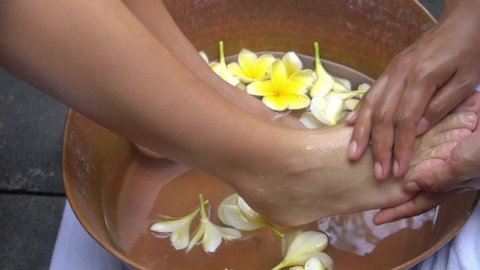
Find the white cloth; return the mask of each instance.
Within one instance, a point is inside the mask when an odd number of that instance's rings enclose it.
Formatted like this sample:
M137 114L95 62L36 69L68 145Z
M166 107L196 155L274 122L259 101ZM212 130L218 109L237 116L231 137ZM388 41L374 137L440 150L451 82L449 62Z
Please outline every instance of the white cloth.
M67 201L64 211L54 250L50 265L50 270L123 270L122 264L119 260L108 252L102 247L87 233L73 213L69 204Z
M480 270L480 203L478 203L472 215L456 237L454 238L443 247L414 268L416 270Z
M90 237L85 231L76 218L67 202L64 212L53 255L50 266L50 270L121 270L125 269L120 261L105 250ZM412 269L417 270L480 270L480 204L477 205L472 215L456 237L431 256Z

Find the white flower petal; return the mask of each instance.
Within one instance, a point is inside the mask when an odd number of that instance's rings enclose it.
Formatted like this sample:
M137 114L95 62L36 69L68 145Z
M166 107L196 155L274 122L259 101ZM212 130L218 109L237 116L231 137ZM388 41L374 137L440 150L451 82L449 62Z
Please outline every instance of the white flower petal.
M305 126L308 129L316 129L321 127L322 125L322 123L314 116L312 112L307 112L303 113L299 120L301 124Z
M319 259L315 257L310 257L306 262L304 268L306 270L323 270L325 269L322 264L322 263Z
M352 90L351 83L348 79L334 77L334 84L332 90L338 92L347 92Z
M183 219L179 219L167 221L158 222L153 224L150 229L151 230L155 232L162 233L169 233L174 231L188 223L188 219L187 219L181 218Z
M331 257L327 254L323 252L320 252L316 253L312 256L320 260L324 268L329 270L333 269L333 261Z
M206 53L202 51L200 51L199 54L202 59L208 64L209 63L209 59Z
M242 233L236 229L230 228L225 227L217 226L217 228L220 232L222 234L222 238L229 241L238 239L242 237Z
M238 194L234 193L225 198L219 205L218 210L217 209L218 216L221 222L228 226L231 226L225 216L225 209L224 207L228 205L229 206L236 206L237 204L237 198L239 197Z
M345 109L351 111L355 110L355 109L360 101L359 99L347 99L345 102Z
M182 226L182 227L176 230L171 234L170 239L172 245L176 250L180 250L185 248L188 247L189 243L189 230L190 226ZM191 223L187 224L190 225L190 224Z
M343 110L344 105L343 100L340 98L336 96L328 96L327 99L327 106L325 110L324 114L330 123L333 125L337 124L345 115L344 108Z
M238 62L240 66L244 72L248 77L252 77L252 70L254 67L258 58L258 56L253 52L247 49L242 49L239 54L238 57Z
M283 64L285 67L287 74L287 78L291 76L298 71L302 70L303 68L303 63L295 52L288 52L283 56L282 60Z
M314 254L322 250L327 246L328 240L325 234L315 231L307 231L301 233L293 240L288 248L284 261L288 263L288 265L302 265L307 260Z
M221 243L222 241L222 235L220 231L218 230L217 226L212 223L208 220L204 221L202 221L205 225L205 231L201 240L204 251L208 253L214 253Z
M301 266L293 266L295 267L290 267L289 270L306 270Z
M358 85L357 89L359 90L368 91L370 88L371 87L370 84L365 83L361 83L363 84Z
M241 196L237 196L237 204L242 213L249 219L257 219L261 216L250 207Z
M238 206L229 205L225 205L223 206L224 216L228 224L229 225L239 230L248 231L256 230L267 225L262 221L264 220L248 220L242 213L242 212Z
M334 83L333 79L329 76L322 76L317 74L317 79L313 84L310 91L310 96L313 97L317 96L321 97L326 95L330 92L333 87Z
M201 221L199 225L196 229L191 239L186 251L188 253L193 247L193 246L197 244L203 236L205 232L205 224L202 222Z

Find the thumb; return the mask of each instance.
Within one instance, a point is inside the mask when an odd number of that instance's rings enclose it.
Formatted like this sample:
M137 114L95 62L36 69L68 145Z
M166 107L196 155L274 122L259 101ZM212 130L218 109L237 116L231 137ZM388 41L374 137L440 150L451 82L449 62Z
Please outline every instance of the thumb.
M405 189L410 192L417 192L421 190L432 192L436 192L453 189L456 183L466 180L461 178L455 165L450 160L432 159L428 159L416 165L412 172L405 177Z

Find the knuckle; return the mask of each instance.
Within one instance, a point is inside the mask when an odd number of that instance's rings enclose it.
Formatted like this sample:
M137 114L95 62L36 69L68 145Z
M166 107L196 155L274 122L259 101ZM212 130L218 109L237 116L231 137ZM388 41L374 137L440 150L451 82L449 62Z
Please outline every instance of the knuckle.
M429 81L432 75L434 65L430 64L429 61L423 60L424 61L419 61L415 64L413 65L412 70L412 76L418 81Z
M433 99L428 106L426 112L427 113L433 116L442 114L444 112L447 110L447 103L444 101L446 100Z

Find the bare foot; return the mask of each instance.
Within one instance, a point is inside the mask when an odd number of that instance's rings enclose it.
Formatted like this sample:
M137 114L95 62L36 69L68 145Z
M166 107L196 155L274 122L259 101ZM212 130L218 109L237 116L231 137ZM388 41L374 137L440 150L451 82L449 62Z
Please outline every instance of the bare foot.
M347 213L392 206L397 205L412 198L416 194L406 192L401 181L391 178L385 181L377 181L373 175L371 154L366 154L359 162L351 163L347 156L347 149L352 131L350 127L338 126L319 132L299 131L292 140L297 140L300 145L296 144L296 148L285 154L285 158L296 157L290 164L295 165L282 168L271 169L270 173L262 176L263 181L258 181L259 177L252 177L253 180L241 179L241 184L231 183L247 201L258 211L275 223L287 225L297 225L306 223L336 214ZM449 116L428 132L417 140L415 154L410 166L415 166L425 160L443 157L459 141L469 135L476 125L476 115L472 113L458 113ZM298 153L301 148L302 154Z

